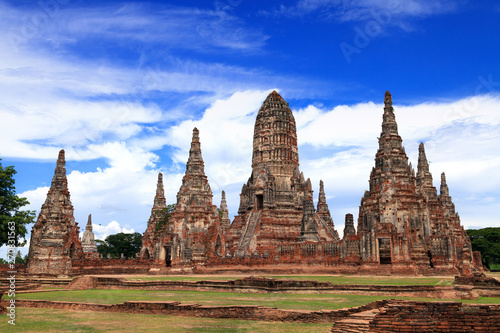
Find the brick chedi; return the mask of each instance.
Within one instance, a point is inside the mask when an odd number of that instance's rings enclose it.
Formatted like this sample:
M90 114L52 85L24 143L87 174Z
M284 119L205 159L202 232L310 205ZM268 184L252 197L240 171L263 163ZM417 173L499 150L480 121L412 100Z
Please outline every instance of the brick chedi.
M82 247L79 237L79 229L78 225L75 221L73 207L71 203L66 175L65 162L65 151L61 150L58 157L57 164L50 188L45 202L42 206L36 222L32 229L27 269L28 274L60 275L70 273L72 265L72 261L82 255Z
M98 257L98 253L96 244L95 240L95 236L93 232L91 214L89 214L87 223L86 228L81 240L83 253L87 257L91 257L96 258Z
M143 235L142 240L142 245L140 253L141 258L148 260L153 258L153 253L156 253L157 258L159 255L159 244L155 250L155 240L157 225L161 218L161 212L167 208L166 203L164 192L163 177L162 173L159 173L157 182L156 193L154 199L154 203L152 208L150 217L148 221L146 230Z
M375 166L370 173L369 189L361 200L358 222L358 236L360 240L361 261L367 263L390 264L394 266L409 267L420 273L429 273L433 270L451 273L463 272L471 269L470 259L470 241L460 223L459 217L454 210L444 176L442 180L441 193L439 197L433 185L423 144L420 144L418 166L416 176L406 154L399 135L390 93L386 92L381 136L379 140L379 147L375 159Z
M222 220L221 221L222 227L225 233L229 228L231 223L229 216L229 212L228 210L225 192L223 189L221 196L220 212Z
M212 192L207 177L204 172L204 164L201 151L198 129L194 128L190 151L182 184L177 194L177 202L165 226L154 231L154 248L153 255L156 263L164 264L168 266L180 264L193 264L204 261L212 257L222 257L225 253L225 240L221 224L222 218L217 207L212 204Z
M283 244L297 244L302 241L325 242L338 242L338 237L333 228L333 223L328 219L329 213L327 207L321 206L321 216L316 213L312 201L312 191L310 179L306 180L299 169L299 160L295 119L288 103L274 90L265 100L257 115L254 129L252 163L252 172L248 182L244 184L240 196L240 204L238 212L227 234L227 244L234 256L265 256L275 251Z

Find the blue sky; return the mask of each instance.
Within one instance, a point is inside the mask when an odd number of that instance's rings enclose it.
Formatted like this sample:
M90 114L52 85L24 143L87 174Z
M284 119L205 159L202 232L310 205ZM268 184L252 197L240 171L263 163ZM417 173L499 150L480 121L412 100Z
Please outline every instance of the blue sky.
M354 1L338 0L253 1L243 0L145 2L44 0L37 1L0 1L0 101L0 157L4 166L15 165L17 193L30 199L30 209L39 210L49 187L59 149L66 149L68 178L77 221L82 229L91 212L98 239L120 231L144 232L154 197L157 173L164 172L167 202L174 202L185 168L193 126L199 127L203 155L216 206L220 204L220 191L226 190L230 215L236 215L241 187L250 175L253 126L259 106L273 89L278 90L291 106L297 122L301 169L312 181L316 200L320 178L325 182L326 195L337 229L342 233L345 213L357 215L359 202L367 186L380 132L384 91L392 92L399 129L408 155L416 168L418 143L424 141L435 186L439 188L440 172L446 172L451 193L465 228L497 226L500 194L500 93L500 4L493 1L367 0Z

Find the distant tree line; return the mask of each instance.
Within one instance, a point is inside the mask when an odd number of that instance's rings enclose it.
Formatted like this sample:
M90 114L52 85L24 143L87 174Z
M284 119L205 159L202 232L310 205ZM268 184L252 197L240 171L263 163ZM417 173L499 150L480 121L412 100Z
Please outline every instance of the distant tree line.
M493 269L497 270L500 269L500 227L488 227L490 228L478 229L470 229L466 231L470 238L472 243L472 250L481 252L482 260L484 266L489 269Z
M136 253L140 253L139 252L142 246L142 235L136 232L131 234L127 233L120 233L112 235L107 236L104 241L100 240L96 240L97 250L104 258L108 258L108 253L111 258L121 258L122 253L125 258L135 258Z

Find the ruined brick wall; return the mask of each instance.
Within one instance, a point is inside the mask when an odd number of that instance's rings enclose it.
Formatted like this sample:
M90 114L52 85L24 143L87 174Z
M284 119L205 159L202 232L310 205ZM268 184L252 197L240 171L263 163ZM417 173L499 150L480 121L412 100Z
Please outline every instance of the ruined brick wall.
M71 270L68 274L73 276L77 275L94 274L147 274L153 265L151 260L147 260L138 258L132 259L98 259L92 258L90 259L84 259L74 260Z
M446 333L473 332L477 333L482 332L500 332L500 305L473 305L451 302L447 303L443 302L402 302L391 304L383 309L374 319L370 324L370 332L439 332Z
M283 310L269 307L245 305L241 306L209 306L197 304L183 304L173 301L165 302L132 301L119 304L97 304L70 302L65 302L34 300L16 300L16 306L23 307L63 309L77 311L88 311L132 313L161 314L166 315L200 317L209 318L230 318L244 320L278 321L308 323L331 323L337 320L358 312L364 311L382 306L386 302L382 301L374 302L361 307L331 311L326 310L320 311L313 311L303 310L299 311L289 310Z

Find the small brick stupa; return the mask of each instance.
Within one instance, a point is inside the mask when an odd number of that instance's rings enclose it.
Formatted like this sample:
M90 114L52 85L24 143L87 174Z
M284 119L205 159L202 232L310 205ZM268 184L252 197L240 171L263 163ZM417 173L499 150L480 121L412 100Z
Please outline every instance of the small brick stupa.
M98 258L99 256L95 240L95 236L93 232L92 221L91 214L89 214L87 223L86 228L81 240L83 252L85 257L90 258Z

